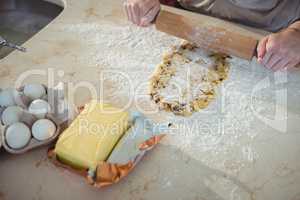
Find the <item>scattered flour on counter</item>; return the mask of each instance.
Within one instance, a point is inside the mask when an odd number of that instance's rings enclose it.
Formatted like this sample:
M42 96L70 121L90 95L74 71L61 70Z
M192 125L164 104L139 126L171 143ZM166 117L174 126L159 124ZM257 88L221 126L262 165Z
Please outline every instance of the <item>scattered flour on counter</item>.
M239 163L240 168L248 164L253 162L252 155L256 155L255 150L251 148L252 141L262 132L255 128L256 119L253 113L253 108L260 110L267 109L273 109L270 103L263 102L260 105L257 101L254 107L253 102L252 90L255 84L264 78L270 75L269 71L263 69L257 64L241 60L237 58L232 58L231 63L229 77L220 88L218 92L218 97L207 109L188 118L179 117L169 113L160 112L155 116L164 116L164 120L169 121L174 123L174 128L171 135L164 140L163 144L175 146L195 159L204 162L206 165L224 170L228 170L224 164L226 161L231 160L235 163ZM104 84L107 84L107 99L115 103L141 94L148 94L148 82L156 66L160 63L164 53L170 50L172 46L181 44L181 40L156 31L154 27L146 28L141 28L131 25L116 25L105 23L83 24L72 24L61 27L62 31L69 33L71 38L79 40L82 44L82 55L78 58L78 62L85 67L97 67L102 70L115 70L119 73L110 72L109 76L105 76L105 80ZM152 105L150 97L147 97L144 103L148 105ZM133 94L129 92L131 85L134 89L139 88ZM119 74L123 72L130 80ZM83 50L86 46L90 51ZM251 152L251 156L246 152Z
M146 69L152 69L154 65L160 61L161 55L173 45L178 44L182 41L174 37L170 37L160 32L156 31L154 27L148 28L141 28L127 25L125 26L114 26L106 24L76 24L63 27L63 31L71 33L83 40L86 46L95 50L95 51L82 52L83 54L81 60L84 64L105 66L109 66L109 68L120 68L125 70L129 70L133 68ZM92 54L88 53L92 52Z

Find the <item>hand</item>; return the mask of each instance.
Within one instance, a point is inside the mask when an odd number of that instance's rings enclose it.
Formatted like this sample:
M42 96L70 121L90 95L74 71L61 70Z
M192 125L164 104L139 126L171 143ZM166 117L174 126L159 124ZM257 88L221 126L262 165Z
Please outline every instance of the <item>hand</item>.
M153 20L154 20L160 9L160 4L159 0L125 0L124 5L128 19L129 20L133 22L135 24L141 26L149 26Z
M262 64L268 68L274 70L274 71L291 69L300 63L300 30L292 28L288 28L281 32L269 35L262 39L259 43L257 49L258 58L258 62Z

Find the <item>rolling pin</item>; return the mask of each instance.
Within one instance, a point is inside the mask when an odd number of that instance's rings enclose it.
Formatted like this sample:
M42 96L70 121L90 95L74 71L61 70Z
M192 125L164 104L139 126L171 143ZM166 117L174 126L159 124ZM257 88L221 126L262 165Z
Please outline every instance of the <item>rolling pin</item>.
M155 22L157 30L161 31L197 44L200 47L212 51L219 52L249 60L251 60L256 54L256 49L258 42L258 40L248 34L245 34L245 29L239 26L229 22L219 19L203 15L198 14L180 9L163 6L160 12L157 17Z

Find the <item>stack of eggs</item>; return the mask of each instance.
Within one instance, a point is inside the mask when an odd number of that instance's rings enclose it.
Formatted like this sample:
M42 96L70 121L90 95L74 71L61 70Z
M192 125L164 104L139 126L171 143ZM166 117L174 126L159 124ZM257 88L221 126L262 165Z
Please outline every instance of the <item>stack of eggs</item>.
M32 140L39 143L42 143L52 138L56 135L57 130L57 126L55 122L51 119L49 114L51 110L51 106L47 101L47 88L40 84L27 84L22 89L18 90L12 88L8 88L0 91L0 110L1 122L5 129L4 134L2 134L3 139L2 140L10 149L15 150L20 150L26 148L30 144Z

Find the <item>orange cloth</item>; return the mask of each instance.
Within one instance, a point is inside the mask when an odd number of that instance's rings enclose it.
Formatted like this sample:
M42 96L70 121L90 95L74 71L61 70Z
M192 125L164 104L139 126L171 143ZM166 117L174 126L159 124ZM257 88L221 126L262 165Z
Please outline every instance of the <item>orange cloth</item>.
M123 177L127 176L134 167L139 161L140 159L144 154L142 153L143 154L137 156L134 161L128 163L128 164L124 165L112 164L104 162L100 163L97 169L97 176L95 186L97 187L101 187L110 185L119 182ZM147 151L149 150L157 144L158 144L160 140L164 137L164 135L160 135L151 138L140 145L140 149L143 153L143 151Z

